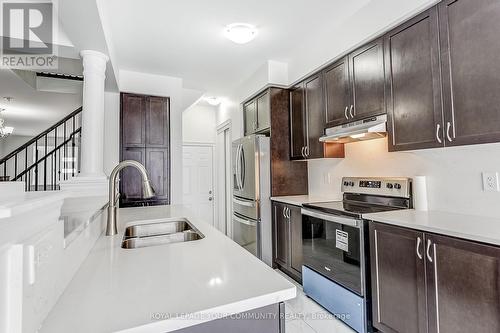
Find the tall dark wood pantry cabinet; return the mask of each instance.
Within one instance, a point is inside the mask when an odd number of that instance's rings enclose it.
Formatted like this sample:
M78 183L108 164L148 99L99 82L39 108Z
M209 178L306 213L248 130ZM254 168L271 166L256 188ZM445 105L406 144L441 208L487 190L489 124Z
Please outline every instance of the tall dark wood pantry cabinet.
M124 207L131 206L162 205L170 203L170 122L169 99L165 97L150 96L135 94L121 93L121 109L120 130L121 134L120 143L120 160L136 160L145 166L156 194L154 198L148 199L142 198L141 176L138 171L132 168L125 168L120 174L120 205Z

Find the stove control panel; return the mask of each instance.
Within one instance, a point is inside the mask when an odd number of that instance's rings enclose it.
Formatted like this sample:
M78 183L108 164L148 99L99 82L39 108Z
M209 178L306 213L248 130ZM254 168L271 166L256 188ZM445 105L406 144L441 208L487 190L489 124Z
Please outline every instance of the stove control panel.
M342 192L378 195L409 198L411 195L411 178L405 178L361 177L344 177L342 180Z

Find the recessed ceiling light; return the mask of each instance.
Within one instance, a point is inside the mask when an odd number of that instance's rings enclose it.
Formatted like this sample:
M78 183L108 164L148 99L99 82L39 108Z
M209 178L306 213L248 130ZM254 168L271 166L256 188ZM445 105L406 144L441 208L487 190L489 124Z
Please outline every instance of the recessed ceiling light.
M256 27L250 24L242 23L235 23L225 26L224 33L227 38L232 41L239 44L244 44L249 42L254 39L257 34L257 30Z
M209 104L213 106L216 106L220 104L221 102L220 98L216 97L205 97L204 100Z

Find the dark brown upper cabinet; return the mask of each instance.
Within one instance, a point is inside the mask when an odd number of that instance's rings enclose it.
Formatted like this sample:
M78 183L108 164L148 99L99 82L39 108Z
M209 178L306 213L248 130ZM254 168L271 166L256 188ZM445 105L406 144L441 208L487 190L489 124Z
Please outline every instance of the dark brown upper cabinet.
M271 164L271 196L301 195L308 193L308 168L307 163L297 163L290 160L290 128L289 111L290 109L289 90L275 87L268 88L271 108L270 113L271 117L270 136Z
M383 40L379 39L367 44L349 55L349 72L351 88L351 97L352 103L349 109L349 115L353 120L358 120L386 113L385 102L385 84Z
M146 121L146 97L141 95L127 94L122 94L121 99L121 113L122 117L121 128L121 145L128 147L144 147L146 142L145 119ZM122 120L126 118L126 122Z
M270 126L270 118L271 108L270 99L270 95L269 91L267 91L261 95L257 99L257 125L256 132L259 133L269 130Z
M371 265L373 312L373 322L375 327L386 333L452 333L481 333L500 332L500 287L498 281L498 268L500 264L500 248L455 238L416 231L409 229L371 222L370 229Z
M290 116L291 142L290 146L291 152L291 159L297 160L301 160L323 158L344 158L344 144L326 143L319 142L319 138L324 135L325 120L323 74L319 73L293 87L290 92Z
M256 133L264 133L269 131L270 127L270 113L271 109L269 92L267 91L255 98L243 104L244 122L244 131L245 135L250 135Z
M319 138L324 135L324 115L323 82L323 78L321 74L312 77L305 81L304 85L306 118L306 145L304 149L304 156L309 159L322 158L324 157L323 143L319 141Z
M307 144L306 137L306 115L304 101L305 101L304 90L304 84L300 83L292 88L290 91L290 159L304 159L304 148Z
M170 139L169 109L169 103L162 97L151 96L147 98L146 117L145 119L146 123L145 132L146 130L146 146L150 148L168 148Z
M445 135L446 145L458 145L484 143L500 141L500 69L498 58L500 51L500 2L496 0L444 0L439 5L441 49L441 58L443 74L444 107L445 115Z
M443 122L440 67L439 60L438 14L435 6L386 34L384 41L385 47L387 106L389 137L389 151L397 151L439 147L444 145L442 134Z
M121 121L120 160L135 160L144 165L155 191L155 198L147 199L142 198L142 179L140 174L136 169L126 168L121 171L120 180L120 205L124 207L166 204L170 204L170 122L169 99L165 97L150 96L135 94L121 93Z
M323 71L324 79L325 101L325 127L331 127L346 123L371 117L386 113L385 96L385 91L384 52L382 39L378 39L367 44L337 61L332 65Z
M345 57L335 63L324 71L325 100L326 114L326 127L332 127L349 121L349 110L351 103L350 95L349 72L349 62L348 57Z
M245 136L248 135L255 133L255 131L257 127L257 105L256 100L251 100L243 105L244 125L244 132Z

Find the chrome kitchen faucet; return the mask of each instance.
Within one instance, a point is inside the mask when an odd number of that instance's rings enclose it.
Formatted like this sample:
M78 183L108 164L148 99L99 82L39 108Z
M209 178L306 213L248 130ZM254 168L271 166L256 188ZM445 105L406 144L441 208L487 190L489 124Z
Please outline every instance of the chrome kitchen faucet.
M122 169L129 166L134 167L139 170L142 177L143 197L145 198L149 198L153 197L155 193L152 187L147 174L145 167L140 163L136 161L130 160L126 160L119 163L113 170L110 176L109 183L109 197L108 212L107 221L106 236L112 236L117 234L116 216L117 210L115 194L116 190L116 180L117 176Z

